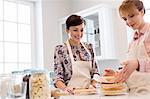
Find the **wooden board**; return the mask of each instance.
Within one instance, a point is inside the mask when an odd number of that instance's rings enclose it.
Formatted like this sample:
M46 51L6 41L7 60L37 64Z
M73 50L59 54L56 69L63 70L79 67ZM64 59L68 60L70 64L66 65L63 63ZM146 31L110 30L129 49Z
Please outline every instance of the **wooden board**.
M86 95L95 94L96 93L96 89L75 89L74 91L74 95ZM52 97L56 97L68 95L73 95L67 92L62 91L58 89L54 89L56 90L51 90L51 95Z

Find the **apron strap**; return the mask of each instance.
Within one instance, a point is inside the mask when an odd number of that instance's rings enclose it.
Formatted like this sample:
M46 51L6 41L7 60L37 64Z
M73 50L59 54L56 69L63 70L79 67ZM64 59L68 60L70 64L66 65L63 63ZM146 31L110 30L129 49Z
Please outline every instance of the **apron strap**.
M89 59L90 61L89 60L90 64L90 68L92 68L92 63L91 59L92 61L92 56L90 52L87 48L83 42L81 42L81 44L85 49L89 55Z
M87 48L83 42L81 42L82 45L85 49L89 55L90 57L91 60L92 58L92 56L90 52Z
M68 40L67 39L66 43L69 53L70 59L71 57L71 62L74 62L73 53L72 55L71 47Z

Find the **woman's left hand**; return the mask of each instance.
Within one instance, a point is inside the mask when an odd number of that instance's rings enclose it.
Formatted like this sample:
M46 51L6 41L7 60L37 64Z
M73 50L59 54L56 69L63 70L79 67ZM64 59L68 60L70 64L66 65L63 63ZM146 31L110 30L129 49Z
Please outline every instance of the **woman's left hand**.
M66 87L62 90L65 92L72 94L74 94L74 92L75 88L70 87Z
M124 67L119 71L121 72L117 73L116 77L114 78L116 78L115 81L116 83L125 82L134 71L138 68L139 64L138 60L136 59L130 59L126 61L121 63L121 65Z
M91 85L90 84L89 89L95 89L96 86L95 85Z

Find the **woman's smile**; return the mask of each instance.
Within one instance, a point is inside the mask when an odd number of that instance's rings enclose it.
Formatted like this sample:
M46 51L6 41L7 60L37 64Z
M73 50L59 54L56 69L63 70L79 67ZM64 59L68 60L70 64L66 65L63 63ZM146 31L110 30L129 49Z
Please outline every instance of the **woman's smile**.
M81 36L78 36L74 35L73 37L78 40L82 39L81 38Z

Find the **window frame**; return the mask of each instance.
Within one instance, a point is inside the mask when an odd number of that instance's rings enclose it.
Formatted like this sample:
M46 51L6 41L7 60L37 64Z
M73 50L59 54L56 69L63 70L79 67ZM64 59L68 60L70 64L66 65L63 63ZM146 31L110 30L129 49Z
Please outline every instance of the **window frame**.
M31 46L31 61L30 65L31 64L30 68L32 68L32 65L33 67L35 63L36 65L35 60L35 56L36 52L35 47L36 42L35 41L36 37L35 39L36 35L35 37L35 2L36 4L35 0L34 1L32 0L5 0L1 1L3 2L3 7L2 5L3 9L3 19L1 21L3 25L3 40L1 41L0 42L2 42L3 49L3 53L5 52L4 43L7 41L4 41L4 22L6 22L6 20L4 18L4 1L13 2L19 4L17 3L27 5L31 6L30 7L30 22L29 26L30 24L31 40L31 44L30 42ZM2 71L4 72L0 72L0 74L2 73L6 73L6 68L5 64L10 62L6 62L5 59L5 54L3 54L3 60L4 61L0 62L2 65L3 70ZM22 62L19 62L19 53L18 46L19 48L18 44L19 46L18 39L17 42L17 62L13 62L17 64L17 70L21 69L20 68L19 64ZM17 14L16 18L17 16L17 21L13 23L16 23L17 25L17 40L18 38L18 23L19 25L18 18L18 4L17 7ZM14 41L9 41L12 42Z

